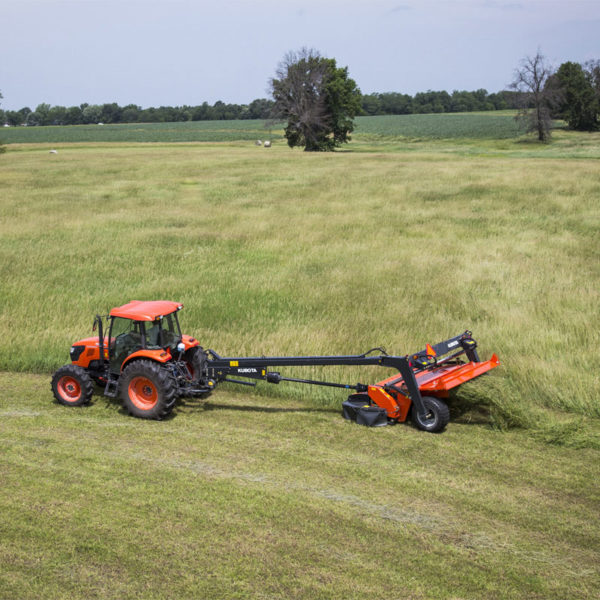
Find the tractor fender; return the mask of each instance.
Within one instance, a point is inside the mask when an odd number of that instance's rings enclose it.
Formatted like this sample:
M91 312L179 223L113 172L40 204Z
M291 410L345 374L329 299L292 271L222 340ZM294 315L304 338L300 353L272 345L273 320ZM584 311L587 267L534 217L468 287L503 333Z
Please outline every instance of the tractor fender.
M186 351L194 347L197 347L199 344L198 340L188 335L183 334L181 337L182 337L182 341L185 346L185 351Z
M151 360L163 364L168 362L173 359L169 351L162 349L151 350L147 349L141 349L129 355L123 362L121 366L121 373L126 366L134 360L142 358Z

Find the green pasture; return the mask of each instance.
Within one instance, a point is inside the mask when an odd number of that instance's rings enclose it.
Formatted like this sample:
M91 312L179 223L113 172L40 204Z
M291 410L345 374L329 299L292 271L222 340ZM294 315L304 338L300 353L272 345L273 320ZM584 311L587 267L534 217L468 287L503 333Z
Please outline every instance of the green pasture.
M598 341L598 160L578 158L579 146L572 143L573 158L559 157L530 157L526 143L515 158L516 141L507 156L446 153L444 143L404 153L390 151L311 154L290 150L282 143L269 149L241 143L227 145L64 145L51 155L44 146L18 145L2 157L1 274L0 366L3 370L49 372L65 361L71 341L88 334L93 315L132 299L173 298L185 303L184 328L220 353L282 354L357 353L379 345L402 355L471 328L486 358L496 351L504 364L494 375L470 387L481 403L489 406L494 418L525 426L551 418L539 412L548 409L588 418L600 416L600 389L596 371L581 358L593 355ZM340 398L328 391L279 387L268 392L307 396L334 405ZM345 380L375 375L340 368L328 374Z
M553 144L540 146L529 139L361 137L360 131L342 152L318 154L289 149L281 138L269 150L246 141L168 143L104 142L10 144L0 163L0 487L10 492L0 496L0 598L381 598L594 598L598 597L600 384L594 359L599 343L600 222L598 218L600 135L557 131ZM405 354L470 328L485 360L496 351L502 364L490 374L460 388L450 400L451 423L442 435L423 434L406 425L368 430L343 422L339 413L342 391L262 382L255 390L224 385L206 400L180 403L166 423L127 418L116 403L97 395L89 407L69 410L52 402L50 372L67 362L70 343L91 334L93 316L132 299L171 299L183 302L182 329L222 355L348 354L383 345L390 353ZM389 374L384 369L333 368L288 371L284 374L351 383L376 381Z

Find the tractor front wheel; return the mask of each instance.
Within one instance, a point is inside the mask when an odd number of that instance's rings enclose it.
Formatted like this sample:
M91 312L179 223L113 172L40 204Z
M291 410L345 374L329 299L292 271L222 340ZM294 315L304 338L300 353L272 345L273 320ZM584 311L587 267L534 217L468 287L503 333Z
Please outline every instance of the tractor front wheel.
M159 420L169 415L177 398L175 386L167 371L158 363L148 360L139 360L132 363L125 368L120 379L120 393L124 408L132 415L141 418Z
M423 396L422 400L427 413L425 417L421 417L418 413L416 406L412 404L411 415L412 421L418 429L429 432L434 433L442 431L448 423L450 418L448 406L441 400L437 398L428 396Z
M93 382L87 371L80 366L69 364L58 369L53 375L51 387L56 400L60 403L67 406L80 406L88 403L91 399L94 388Z

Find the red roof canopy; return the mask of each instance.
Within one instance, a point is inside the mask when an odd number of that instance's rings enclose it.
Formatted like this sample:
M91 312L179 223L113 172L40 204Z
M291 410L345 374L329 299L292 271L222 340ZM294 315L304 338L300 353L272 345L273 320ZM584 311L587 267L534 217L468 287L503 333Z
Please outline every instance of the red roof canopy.
M119 317L140 321L153 321L159 317L175 312L184 307L181 303L166 301L132 301L127 304L114 308L110 312L110 316Z

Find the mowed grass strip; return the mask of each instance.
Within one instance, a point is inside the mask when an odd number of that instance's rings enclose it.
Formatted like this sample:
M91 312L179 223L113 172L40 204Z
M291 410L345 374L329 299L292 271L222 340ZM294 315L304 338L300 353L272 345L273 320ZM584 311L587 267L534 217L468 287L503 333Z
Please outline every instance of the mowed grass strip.
M337 410L316 407L310 402L250 396L221 389L207 400L182 403L167 422L149 422L126 417L117 403L97 396L90 407L71 409L52 402L46 376L2 373L0 379L0 483L5 493L0 495L0 596L7 598L312 598L595 598L600 592L597 556L600 549L598 523L598 451L550 447L522 433L498 433L480 426L456 423L443 435L425 435L405 425L370 430L344 421Z

